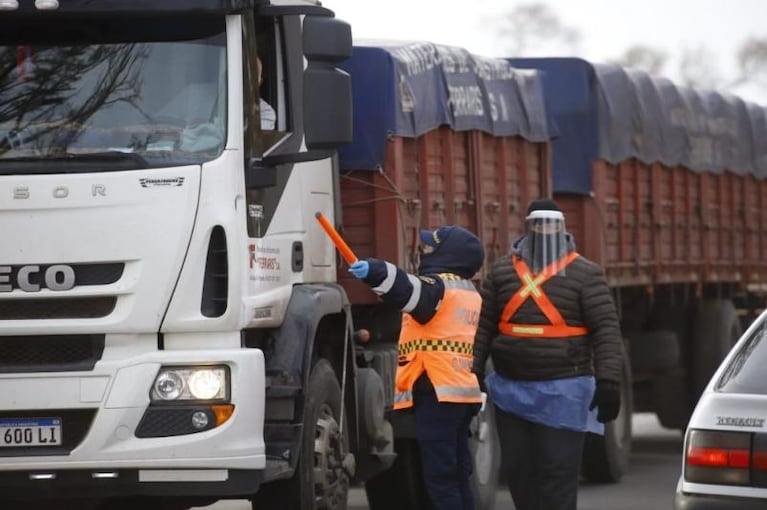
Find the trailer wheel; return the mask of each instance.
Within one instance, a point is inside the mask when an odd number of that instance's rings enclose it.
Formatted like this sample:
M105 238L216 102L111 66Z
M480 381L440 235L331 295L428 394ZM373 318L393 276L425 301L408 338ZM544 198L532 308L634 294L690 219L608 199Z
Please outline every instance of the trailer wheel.
M686 371L678 368L662 374L654 375L652 382L652 388L651 392L656 414L661 426L671 429L685 430L693 409L690 400L689 382Z
M262 510L266 508L278 508L282 510L346 510L348 494L353 467L352 457L348 452L348 432L345 426L342 434L339 422L342 404L339 383L329 361L322 359L316 363L311 372L305 398L302 441L300 455L295 472L291 479L264 484L251 500L253 510Z
M692 325L693 307L687 304L674 304L667 302L659 302L653 309L650 315L646 330L665 330L674 332L678 338L679 356L681 360L688 359L689 354L688 349L688 341Z
M391 468L365 482L366 493L370 510L433 510L426 489L422 475L420 453L416 439L406 438L396 438L394 448L397 456Z
M631 363L628 358L628 354L624 354L623 378L621 382L621 407L616 420L605 424L605 435L600 435L588 433L585 440L582 465L582 475L588 482L603 483L615 483L620 481L628 466L631 452L633 395L631 372Z
M370 510L433 510L422 475L421 461L418 443L415 438L400 438L395 439L394 450L398 453L394 463L389 469L367 481L365 487ZM480 510L494 510L495 504L500 464L500 447L495 422L495 408L489 401L484 409L472 421L470 425L471 438L469 444L473 459L472 487L475 495L475 509Z
M691 340L691 379L694 401L696 402L708 383L711 377L721 362L742 333L742 327L733 304L730 300L718 299L701 301L696 311Z
M631 351L631 366L634 373L662 373L678 368L680 364L680 342L675 332L668 330L655 330L634 333L629 335Z

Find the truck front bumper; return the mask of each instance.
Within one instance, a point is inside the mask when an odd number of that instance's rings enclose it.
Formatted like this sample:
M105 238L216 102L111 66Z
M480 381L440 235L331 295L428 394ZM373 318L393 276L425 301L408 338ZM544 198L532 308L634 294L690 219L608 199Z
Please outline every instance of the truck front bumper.
M91 372L0 374L0 415L7 419L19 417L60 418L64 445L52 448L38 446L20 447L0 447L0 491L17 497L26 492L35 497L44 497L129 495L230 496L252 494L257 490L266 461L263 435L265 386L263 353L256 349L220 349L210 350L144 352L131 357L106 354ZM230 402L235 406L232 416L219 426L199 432L161 437L136 437L136 430L150 407L150 390L161 366L227 365L230 373ZM69 416L80 416L69 421Z
M204 501L230 497L244 497L258 492L264 470L163 470L159 469L141 470L133 469L107 470L47 469L31 471L0 471L0 506L7 497L16 500L48 500L121 498L134 496L197 499ZM211 481L217 478L221 481Z

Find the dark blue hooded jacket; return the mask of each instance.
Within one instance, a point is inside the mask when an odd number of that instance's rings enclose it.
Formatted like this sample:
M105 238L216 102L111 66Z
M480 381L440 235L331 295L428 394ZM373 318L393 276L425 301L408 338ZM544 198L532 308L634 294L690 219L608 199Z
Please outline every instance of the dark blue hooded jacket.
M431 254L422 255L417 275L410 274L388 262L372 258L368 259L369 267L368 276L364 279L382 299L408 313L421 324L428 322L435 314L443 297L445 288L442 278L438 275L446 273L456 275L464 279L470 279L480 270L484 261L484 248L476 235L459 226L445 226L433 231L422 231L421 240L435 249Z

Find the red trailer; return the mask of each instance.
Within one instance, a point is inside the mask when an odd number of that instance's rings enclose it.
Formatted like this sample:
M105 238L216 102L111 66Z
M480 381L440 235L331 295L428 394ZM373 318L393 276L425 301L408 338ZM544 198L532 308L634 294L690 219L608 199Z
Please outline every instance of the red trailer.
M354 56L345 66L353 78L355 101L355 141L341 153L340 208L344 235L360 257L376 256L414 271L416 231L454 222L475 231L485 243L489 262L508 253L510 242L522 232L522 213L531 197L553 196L562 206L580 252L604 267L619 312L628 355L624 372L623 410L602 436L588 436L584 456L584 475L594 481L618 481L626 469L631 445L631 412L654 411L666 427L683 428L702 388L751 317L764 307L767 284L767 265L759 256L767 239L767 147L758 142L767 138L766 110L728 95L676 86L669 81L613 66L594 65L579 59L512 59L512 69L454 48L417 44L386 47L356 47ZM393 352L399 326L399 311L386 309L364 285L348 276L342 266L338 276L351 298L355 322L372 333L368 351L380 366L381 352ZM407 456L406 432L400 433L399 453L407 462L417 462ZM400 464L399 476L410 473Z
M355 46L353 57L343 65L352 76L354 99L354 143L340 153L340 209L343 235L358 257L377 257L416 273L418 231L456 223L476 233L485 243L487 268L496 257L507 254L511 241L523 231L523 212L531 199L551 195L550 136L539 72L513 69L507 61L478 58L461 49L424 43L383 46ZM411 502L413 510L430 509L421 481L413 424L396 412L392 417L397 455L394 467L366 484L371 508L402 508L403 501ZM338 277L351 300L355 326L370 331L371 339L360 351L377 370L393 371L401 312L385 307L367 286L348 274L346 265L340 265ZM473 443L479 508L492 508L497 484L499 453L491 405L473 425ZM392 486L408 493L403 497L392 494Z
M575 235L580 253L603 265L618 308L631 362L632 389L633 411L655 411L664 427L684 428L697 399L716 368L749 321L765 306L767 263L760 255L767 242L767 159L765 109L725 94L676 86L667 80L609 65L593 65L580 59L539 59L511 59L513 65L542 71L547 108L560 132L552 147L553 194L565 211L568 229ZM630 441L630 421L619 419L602 443L587 445L584 467L590 478L610 481L619 478ZM607 451L609 462L594 461L593 451Z
M413 271L419 229L431 229L443 225L461 225L478 234L484 242L488 267L496 257L506 254L511 241L524 230L522 212L532 198L550 195L550 143L529 141L520 136L499 137L479 131L454 131L448 126L442 126L416 137L391 136L387 141L385 156L379 170L349 169L342 171L341 186L344 237L358 256L381 258ZM341 269L338 276L354 304L373 304L379 301L368 287Z

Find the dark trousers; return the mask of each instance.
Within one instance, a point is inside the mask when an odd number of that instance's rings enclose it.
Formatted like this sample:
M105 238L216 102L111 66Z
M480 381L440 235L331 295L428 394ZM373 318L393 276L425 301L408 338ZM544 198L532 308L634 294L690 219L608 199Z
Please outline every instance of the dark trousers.
M513 501L517 510L577 510L577 493L585 433L553 428L525 420L503 411L496 406L496 422L501 448L503 469Z
M425 484L431 501L436 510L474 510L474 497L471 485L471 476L473 463L469 447L469 427L471 419L478 410L478 406L472 404L438 403L433 387L426 377L422 376L416 383L414 389L414 406L416 418L417 435Z

